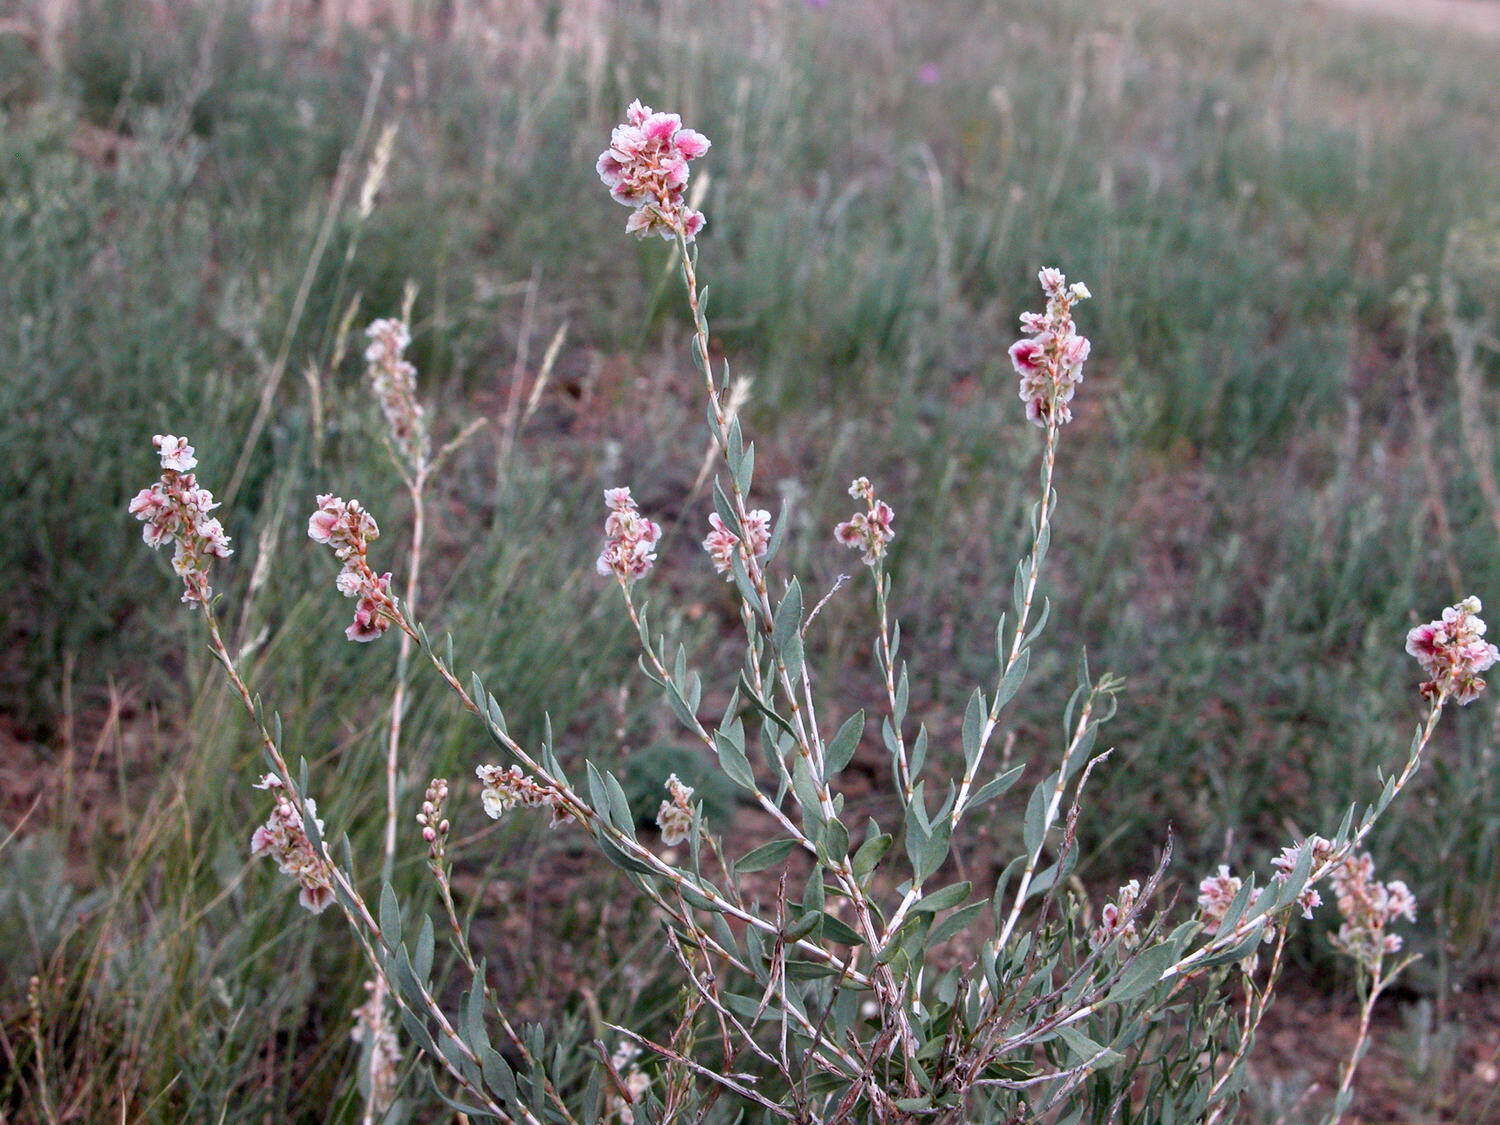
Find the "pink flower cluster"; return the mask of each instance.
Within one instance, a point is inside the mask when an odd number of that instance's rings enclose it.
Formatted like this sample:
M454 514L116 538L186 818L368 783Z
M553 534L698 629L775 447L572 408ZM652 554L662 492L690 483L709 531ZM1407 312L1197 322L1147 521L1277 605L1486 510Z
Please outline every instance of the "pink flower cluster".
M662 843L673 847L689 839L695 814L691 801L694 790L680 781L675 774L670 774L665 784L669 797L661 802L656 820L661 833Z
M1273 877L1277 883L1284 883L1294 872L1305 848L1312 848L1313 856L1311 871L1315 871L1334 854L1332 842L1314 834L1301 844L1285 847L1271 862L1277 873ZM1304 919L1311 919L1315 909L1322 905L1321 895L1313 886L1307 886L1298 894L1297 903Z
M662 533L659 525L641 514L627 486L605 490L604 497L609 512L605 524L606 544L596 562L597 573L606 576L613 574L624 581L632 581L644 576L655 563L655 549Z
M254 787L273 791L276 803L269 819L252 834L250 850L253 857L268 856L276 862L281 872L297 880L301 886L299 902L312 913L321 913L333 900L330 868L326 861L316 853L304 827L303 819L288 795L280 778L273 774L268 774ZM309 798L304 801L308 814L312 816L321 835L324 823L318 818L315 802Z
M154 549L169 541L174 542L173 568L186 584L182 600L191 604L206 604L212 595L207 575L212 558L228 558L232 553L229 540L219 520L208 514L219 506L207 489L199 487L191 471L197 464L193 448L185 438L172 435L155 435L152 440L160 456L162 472L159 480L136 495L129 504L129 512L144 522L143 540Z
M416 398L415 387L416 368L403 357L411 339L410 330L403 320L383 317L371 323L365 332L369 341L364 354L374 393L388 424L395 447L410 466L416 468L425 464L430 448L424 409Z
M373 981L367 981L364 986L368 994L367 1001L352 1012L355 1021L350 1038L356 1043L368 1046L369 1055L365 1070L369 1085L366 1104L381 1118L393 1103L398 1089L399 1065L403 1057L393 1025L385 991Z
M329 546L344 565L334 584L343 596L358 599L353 621L345 632L350 641L368 642L379 638L389 627L398 612L390 592L391 572L377 575L367 562L368 543L379 537L379 529L374 519L357 500L345 501L328 493L317 496L317 509L309 519L308 535L316 542Z
M493 819L498 819L506 812L518 806L526 808L548 807L552 810L551 827L573 820L573 815L558 790L523 773L519 766L513 765L507 769L496 765L480 765L475 772L482 785L481 799L486 814Z
M424 793L424 799L416 818L424 840L430 847L434 860L441 860L445 844L451 825L444 812L449 792L448 782L442 778L432 778Z
M688 206L684 198L690 161L707 153L711 141L693 129L683 128L678 114L659 113L635 100L626 110L626 122L613 129L609 146L597 159L596 170L616 201L634 209L626 224L626 231L644 237L655 232L668 241L681 234L690 243L706 223L704 215Z
M855 514L835 527L835 538L845 546L862 551L862 561L871 568L884 556L887 547L894 537L893 523L894 515L888 504L876 498L873 487L866 477L857 477L848 489L850 496L865 501L866 510Z
M1132 879L1120 888L1115 901L1106 903L1101 909L1099 922L1091 936L1091 946L1098 948L1117 938L1125 948L1130 948L1138 944L1139 936L1135 920L1141 889L1139 880Z
M1485 640L1486 624L1478 615L1482 607L1479 598L1471 596L1442 611L1441 619L1412 628L1407 635L1406 651L1417 659L1428 678L1421 686L1423 696L1429 698L1450 694L1461 706L1470 703L1484 691L1486 684L1478 675L1493 666L1500 657L1500 649Z
M1090 340L1077 334L1072 317L1072 305L1091 296L1083 283L1067 284L1065 276L1058 270L1050 267L1039 271L1039 280L1047 300L1044 313L1026 312L1020 318L1022 330L1026 335L1011 346L1008 353L1020 379L1019 396L1026 405L1027 417L1039 427L1070 422L1072 416L1069 404L1083 378L1082 367L1090 352Z
M1230 907L1244 884L1239 877L1231 875L1228 865L1220 865L1217 874L1211 875L1200 881L1197 899L1199 918L1207 934L1216 935Z
M717 512L709 514L710 532L702 543L704 550L709 553L717 572L727 579L732 579L732 562L740 543L739 537L726 527ZM763 558L768 551L771 534L771 516L767 510L748 511L744 527L750 557L757 559Z
M1366 853L1346 860L1331 874L1338 907L1344 920L1338 932L1332 939L1334 945L1373 971L1383 956L1400 950L1404 941L1399 935L1387 932L1387 926L1401 918L1415 922L1416 899L1403 881L1383 883L1375 880L1373 858Z

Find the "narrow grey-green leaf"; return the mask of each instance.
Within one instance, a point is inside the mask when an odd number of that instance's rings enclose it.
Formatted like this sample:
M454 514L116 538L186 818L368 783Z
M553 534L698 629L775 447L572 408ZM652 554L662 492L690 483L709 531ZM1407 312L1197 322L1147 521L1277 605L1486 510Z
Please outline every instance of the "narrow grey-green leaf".
M784 860L796 846L796 841L790 838L782 838L773 840L754 849L739 860L735 866L738 871L744 873L758 871L775 865Z
M852 759L862 737L865 723L865 713L860 709L843 723L827 744L825 754L826 777L831 778L845 768Z

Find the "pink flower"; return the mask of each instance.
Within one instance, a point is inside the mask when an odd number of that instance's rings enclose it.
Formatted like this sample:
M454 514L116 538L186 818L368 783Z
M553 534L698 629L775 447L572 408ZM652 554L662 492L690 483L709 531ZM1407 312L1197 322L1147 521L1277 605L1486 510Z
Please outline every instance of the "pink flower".
M312 913L319 913L333 902L331 868L313 846L304 826L304 821L278 779L268 774L256 787L271 790L275 795L275 805L268 819L252 833L250 848L252 857L273 859L282 873L295 879L300 885L299 902ZM310 798L303 801L308 814L315 821L320 835L325 826L318 816L315 802Z
M346 636L350 641L369 642L377 639L390 627L391 621L381 612L391 604L390 590L391 572L386 572L370 582L362 582L354 589L359 599L357 603L353 621L346 629ZM344 589L346 584L340 584L340 590Z
M1478 598L1471 596L1444 610L1440 619L1413 628L1407 634L1406 651L1418 661L1428 678L1421 686L1422 695L1430 698L1450 694L1461 706L1470 703L1484 691L1486 684L1479 676L1500 660L1500 649L1485 640L1486 624L1478 615L1482 607Z
M689 176L689 162L706 154L711 142L698 131L683 128L678 114L657 112L635 100L626 110L626 122L613 128L608 148L596 159L596 171L616 201L633 209L626 225L627 232L643 237L655 232L668 241L679 236L691 242L705 225L704 215L688 206L683 195Z
M1065 424L1071 420L1070 402L1083 378L1082 368L1090 353L1090 341L1077 334L1072 317L1072 305L1089 296L1087 287L1078 282L1069 287L1062 272L1050 267L1038 274L1047 301L1045 311L1022 313L1021 328L1026 335L1009 348L1009 357L1019 377L1019 396L1025 404L1028 419L1040 427Z
M308 534L316 543L329 544L342 518L342 503L329 494L324 494L317 498L318 508L309 519Z
M1406 884L1400 880L1383 883L1375 880L1373 858L1367 853L1347 858L1331 875L1343 923L1332 941L1336 947L1373 972L1384 955L1399 951L1403 944L1402 936L1389 932L1389 925L1398 920L1416 921L1416 901Z
M724 525L717 512L708 515L711 529L701 545L710 555L717 572L729 579L733 577L732 562L740 542L739 538ZM747 513L745 524L749 552L752 558L763 558L769 547L771 514L764 510L754 510Z
M695 811L691 801L694 790L680 781L675 774L670 774L665 784L669 797L661 802L656 819L663 843L668 846L674 846L689 840L695 817Z
M1308 872L1315 871L1335 853L1332 843L1321 836L1313 835L1301 844L1283 848L1280 854L1270 862L1277 871L1273 877L1276 883L1285 883L1298 866L1304 849L1311 848L1314 855ZM1298 894L1297 903L1305 919L1312 919L1314 910L1322 904L1321 894L1311 886L1307 886Z
M1135 919L1141 888L1138 880L1132 879L1118 890L1116 901L1107 903L1101 908L1099 924L1091 936L1091 945L1097 949L1117 938L1128 949L1138 944L1139 937Z
M415 386L416 368L403 357L411 339L410 330L404 321L394 318L381 318L371 323L366 332L369 343L365 351L367 373L374 396L385 418L393 444L414 473L425 467L430 451L430 442L424 408L417 399Z
M369 542L379 537L379 528L375 521L357 500L346 501L331 494L322 494L317 497L317 508L309 519L308 534L314 541L330 546L341 561L357 554L363 555Z
M553 811L548 827L555 827L574 818L559 790L526 774L516 764L506 768L488 764L476 767L475 773L481 783L482 805L487 815L493 819L498 819L515 807L531 808L548 807Z
M867 478L859 477L852 482L849 491L850 495L865 501L867 510L853 514L848 520L837 525L834 530L835 539L843 545L862 551L862 561L873 568L885 554L889 544L894 538L893 522L895 514L888 504L876 498L874 490Z
M379 537L379 529L374 519L357 500L346 501L331 494L317 496L318 507L309 519L308 534L315 541L329 546L343 565L335 580L336 589L345 597L357 599L353 620L344 634L350 641L369 642L378 639L398 619L399 611L389 589L392 576L389 572L377 575L369 565L367 555L370 541Z
M144 522L143 540L154 549L173 542L173 569L184 581L183 601L190 604L206 604L213 594L207 578L211 560L231 556L230 541L220 521L208 514L218 506L208 490L200 487L189 470L197 465L193 447L183 438L172 435L155 435L152 440L161 458L161 479L134 495L128 506L129 513Z
M196 467L197 461L194 455L195 451L185 438L169 435L155 435L152 440L160 455L162 468L186 473Z
M1012 344L1009 350L1009 354L1014 367L1018 374L1028 376L1041 369L1045 358L1045 349L1040 339L1023 338Z
M1230 906L1242 887L1242 879L1230 874L1228 865L1220 865L1218 873L1204 878L1199 885L1199 893L1196 900L1199 908L1199 918L1208 934L1217 934Z
M613 574L624 581L634 581L649 572L655 561L655 548L661 536L661 527L640 513L627 487L605 490L605 501L609 512L605 524L606 543L596 562L596 569L603 577Z
M705 154L712 145L708 138L696 130L684 128L679 130L675 135L672 142L677 153L685 160L697 159Z

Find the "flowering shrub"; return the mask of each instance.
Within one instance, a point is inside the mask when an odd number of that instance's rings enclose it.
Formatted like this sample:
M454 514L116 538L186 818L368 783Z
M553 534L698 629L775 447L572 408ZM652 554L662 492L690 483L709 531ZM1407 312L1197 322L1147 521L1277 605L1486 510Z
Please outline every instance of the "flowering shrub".
M229 553L182 438L158 437L163 479L131 502L152 545L177 540L190 601L203 606L210 642L261 737L277 807L251 843L299 884L301 902L314 912L336 902L374 975L356 1027L368 1063L367 1106L388 1105L401 1049L383 997L398 1004L406 1046L427 1056L443 1096L474 1119L536 1123L775 1120L878 1123L1130 1119L1144 1106L1159 1120L1218 1121L1235 1109L1250 1045L1274 992L1290 927L1321 907L1320 883L1330 883L1344 921L1333 942L1364 974L1366 1022L1401 940L1388 927L1416 909L1403 883L1376 883L1365 845L1377 820L1415 775L1446 703L1474 700L1496 655L1471 597L1410 634L1407 648L1423 665L1425 714L1403 762L1370 805L1349 807L1331 833L1290 844L1261 873L1220 868L1199 882L1196 912L1178 912L1163 889L1172 848L1097 910L1070 888L1087 783L1108 757L1096 737L1115 710L1121 682L1080 662L1056 762L1026 799L1018 852L982 892L953 872L953 848L987 807L1020 782L1025 766L996 767L990 749L1024 683L1051 608L1037 596L1051 536L1058 446L1091 349L1073 317L1088 288L1049 268L1039 274L1046 309L1022 316L1023 337L1010 349L1027 418L1041 430L1041 493L1031 513L1031 536L998 627L996 676L971 694L958 729L954 774L936 769L929 726L909 714L909 681L885 570L896 514L863 476L848 489L861 507L831 531L870 568L884 713L875 724L889 763L887 820L849 824L839 778L867 737L868 717L829 700L809 653L813 618L798 578L774 571L785 521L752 504L756 463L711 355L694 240L705 220L683 201L688 162L709 150L703 135L634 102L597 167L615 199L634 208L626 229L675 242L720 471L703 547L740 602L745 660L722 713L705 716L703 684L686 651L654 628L642 597L663 531L623 486L608 490L599 575L613 579L641 643L641 666L689 737L775 826L776 836L735 858L687 784L669 775L656 819L662 851L641 835L619 780L550 740L527 746L510 733L499 701L434 648L416 615L414 579L401 599L367 559L378 525L357 501L319 495L307 531L341 562L337 590L358 602L348 638L372 642L394 627L402 644L389 744L387 862L376 908L326 843L305 770L291 770L277 721L256 703L220 636L205 576L207 559ZM683 975L682 1001L665 1029L605 1023L586 1074L563 1063L572 1047L515 1027L469 945L449 876L450 806L476 797L438 777L428 785L416 818L457 957L472 979L463 1004L450 1012L433 985L434 921L410 916L390 886L405 653L414 646L487 734L503 760L476 763L478 805L492 818L546 807L551 823L584 833L660 915L664 943ZM449 447L432 457L403 321L381 320L370 328L371 382L416 513L409 569L419 567L422 484ZM1348 1108L1359 1049L1346 1066L1332 1116ZM780 867L770 902L747 875Z

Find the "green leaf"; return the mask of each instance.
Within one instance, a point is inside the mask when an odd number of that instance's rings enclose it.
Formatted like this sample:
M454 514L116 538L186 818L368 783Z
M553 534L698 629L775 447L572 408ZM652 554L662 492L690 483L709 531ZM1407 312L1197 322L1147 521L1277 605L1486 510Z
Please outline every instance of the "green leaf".
M430 976L435 944L433 924L430 916L424 914L413 959L413 968L419 980L426 981Z
M801 628L803 602L799 582L793 578L773 617L772 640L786 667L788 675L795 681L801 674L803 656L802 651Z
M379 907L379 921L383 937L391 947L395 947L401 940L402 928L401 914L397 898L391 884L387 881L382 884Z
M1019 780L1024 771L1025 766L1015 766L991 779L972 794L969 803L969 807L977 808L1005 793Z
M1029 648L1022 647L1014 664L1010 666L997 690L996 698L991 707L996 714L1015 697L1023 683L1029 669Z
M747 495L750 491L752 483L755 463L755 449L753 443L746 448L731 469L736 485L742 494Z
M944 863L949 853L951 844L952 820L946 816L934 825L930 835L923 843L919 851L919 861L916 867L916 876L919 882L931 877Z
M1047 812L1053 790L1057 787L1058 776L1054 773L1037 785L1030 796L1024 820L1023 832L1024 848L1028 854L1035 854L1039 851L1048 827L1046 822Z
M856 852L851 862L852 869L856 879L862 880L873 872L892 845L893 837L889 834L880 834L865 841Z
M1122 1058L1115 1050L1105 1048L1071 1025L1057 1028L1059 1037L1063 1039L1072 1053L1071 1063L1075 1065L1094 1060L1098 1066L1110 1066Z
M794 941L805 937L817 928L822 919L821 911L814 910L807 913L785 928L784 935L787 941Z
M823 866L814 864L804 889L802 903L804 909L811 911L822 911L825 903L825 896L823 880Z
M601 836L596 841L602 853L613 864L625 870L641 874L653 875L657 873L649 866L626 854L608 839Z
M635 837L634 818L630 811L628 801L622 787L612 772L606 771L603 776L608 796L611 819L623 834L634 841Z
M486 1085L506 1102L513 1104L519 1101L519 1093L513 1072L502 1056L490 1046L478 1051L483 1075Z
M1121 1003L1138 997L1148 992L1160 982L1164 973L1174 964L1177 958L1177 947L1173 940L1144 949L1131 960L1106 998L1107 1003Z
M937 945L964 931L975 918L978 913L984 910L986 903L981 901L972 903L954 912L935 924L929 937L929 945Z
M823 833L818 842L820 857L831 866L839 864L848 854L849 842L848 829L835 817L827 823Z
M822 915L822 923L821 932L824 939L848 946L856 946L864 943L864 939L859 933L842 921L824 911Z
M1203 966L1207 967L1240 961L1254 953L1263 940L1264 926L1256 926L1245 938L1227 949L1206 958L1199 963Z
M797 845L795 840L787 837L773 840L754 849L741 858L735 865L737 871L744 873L759 871L779 863L784 860Z
M926 912L935 913L956 906L967 898L971 890L971 882L964 881L950 885L926 895L917 901L911 909L912 914Z
M755 792L757 788L752 770L743 747L743 731L737 721L734 727L728 735L722 730L715 732L714 741L718 756L719 763L725 774L732 782L749 791Z
M825 779L830 778L843 770L852 759L862 737L865 723L865 713L861 709L843 723L827 744L825 754Z
M804 821L812 830L810 834L820 833L824 823L824 819L813 778L805 757L800 754L793 761L792 778L792 791L801 809Z

